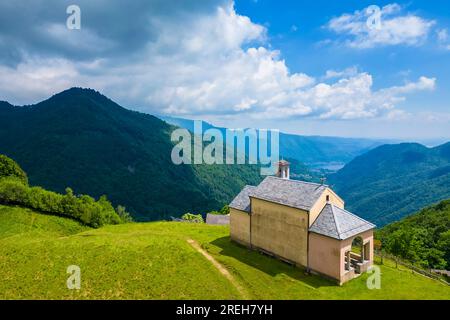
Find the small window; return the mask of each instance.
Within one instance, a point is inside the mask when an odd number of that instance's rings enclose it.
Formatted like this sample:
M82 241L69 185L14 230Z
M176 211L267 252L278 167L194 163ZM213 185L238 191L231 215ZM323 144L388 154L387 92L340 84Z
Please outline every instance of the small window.
M330 196L328 195L326 195L326 202L329 202L330 200Z

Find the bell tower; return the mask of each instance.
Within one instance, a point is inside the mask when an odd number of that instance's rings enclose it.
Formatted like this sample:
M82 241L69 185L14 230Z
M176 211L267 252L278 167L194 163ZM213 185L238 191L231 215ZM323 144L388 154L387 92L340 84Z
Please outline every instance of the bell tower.
M284 179L289 179L290 177L290 164L289 162L285 160L282 160L278 162L277 178L278 177Z

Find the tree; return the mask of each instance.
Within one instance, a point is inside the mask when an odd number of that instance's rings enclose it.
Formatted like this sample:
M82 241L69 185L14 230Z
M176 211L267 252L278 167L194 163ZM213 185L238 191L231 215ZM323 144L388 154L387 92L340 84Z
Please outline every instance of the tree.
M230 209L228 205L224 205L224 206L220 211L221 214L224 215L228 215L230 213Z
M450 269L450 230L447 231L440 234L440 239L438 242L438 247L444 254L444 258L446 262L446 268L444 269Z
M406 242L407 235L402 231L404 230L398 230L392 234L387 245L388 251L392 253L395 257L404 256L408 249L407 240ZM396 267L398 267L398 262L396 258Z
M0 203L19 205L46 213L70 217L92 227L99 227L106 224L117 224L131 221L131 217L126 211L124 207L118 206L117 212L108 200L106 196L101 196L98 201L87 195L83 195L75 196L72 188L66 188L66 194L60 194L46 190L40 187L29 187L26 173L22 170L18 164L11 159L3 155L0 155Z
M8 157L4 155L0 155L0 178L13 177L18 179L25 184L28 184L28 179L26 174L16 162Z
M429 262L430 266L428 267L432 267L431 266L436 269L445 269L447 264L444 258L445 253L435 248L432 248L427 251L427 260L425 261Z
M129 212L127 212L125 207L120 205L116 207L116 212L124 223L132 222L133 220Z
M228 205L224 205L219 211L213 211L209 212L209 214L216 215L228 215L230 213L230 209Z

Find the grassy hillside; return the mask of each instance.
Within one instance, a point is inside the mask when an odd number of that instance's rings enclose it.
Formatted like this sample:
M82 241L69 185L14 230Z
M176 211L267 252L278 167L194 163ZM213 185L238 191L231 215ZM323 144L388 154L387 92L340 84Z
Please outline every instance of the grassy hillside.
M173 165L171 158L173 145L170 136L174 127L153 116L128 110L95 91L87 89L72 88L56 95L47 100L31 106L16 107L6 103L0 103L0 152L16 160L27 173L31 185L39 185L50 190L62 192L69 186L77 193L89 194L97 198L105 193L115 205L125 205L137 220L156 220L169 218L170 215L178 216L186 212L199 212L204 213L221 207L232 200L245 184L256 184L260 180L259 169L254 166L236 165L221 165L203 166Z
M131 222L132 220L129 214L123 206L119 206L115 209L104 195L97 200L87 195L74 195L71 189L67 188L65 194L60 194L46 190L39 186L30 187L28 183L27 175L16 162L6 156L0 155L0 204L7 205L15 205L52 215L65 217L76 220L92 227L99 227L108 224L115 224Z
M231 243L227 227L168 222L140 223L103 227L95 230L84 227L73 221L39 214L18 208L0 207L0 295L1 299L241 299L245 297L255 299L450 299L450 287L416 274L406 269L395 269L391 264L382 266L382 290L368 290L365 283L367 275L362 276L340 287L329 281L317 276L306 275L304 271ZM74 291L66 289L66 267L74 264L81 267L82 290ZM187 241L194 240L232 277L232 281L221 273L214 264Z
M400 219L419 210L424 207L450 197L450 143L433 148L428 148L420 144L404 143L405 144L385 145L377 148L356 158L336 173L329 177L329 181L341 197L346 201L348 209L369 220L381 226Z
M376 233L376 237L381 240L385 250L405 259L409 260L425 268L442 269L450 270L450 200L446 200L435 205L425 208L419 212L392 224L387 225Z
M0 204L0 241L8 241L9 237L14 243L14 239L27 239L31 240L52 239L59 237L67 236L82 232L90 229L90 228L74 220L56 216L40 214L32 210L19 207L4 206Z

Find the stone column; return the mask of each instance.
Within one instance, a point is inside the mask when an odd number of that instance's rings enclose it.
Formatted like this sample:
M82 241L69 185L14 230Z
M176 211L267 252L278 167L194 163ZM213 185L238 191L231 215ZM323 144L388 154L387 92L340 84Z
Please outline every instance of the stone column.
M350 251L347 251L346 255L347 257L347 268L349 272L350 270L351 264L350 260L351 262L350 255Z
M364 263L365 252L364 243L362 243L361 248L361 263Z

